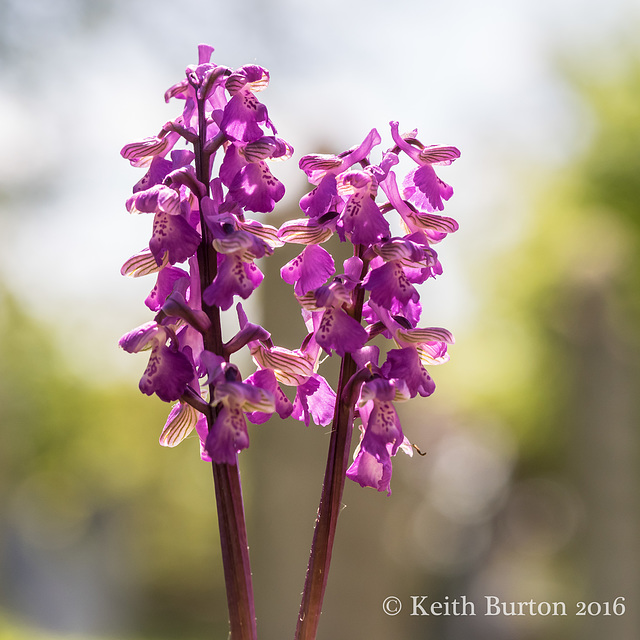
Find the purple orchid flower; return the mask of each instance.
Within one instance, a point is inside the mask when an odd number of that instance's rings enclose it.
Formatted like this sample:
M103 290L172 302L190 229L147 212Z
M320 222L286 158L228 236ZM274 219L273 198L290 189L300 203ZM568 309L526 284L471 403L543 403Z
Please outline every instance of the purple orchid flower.
M343 306L351 304L352 296L348 288L337 280L328 285L324 285L300 299L304 307L313 312L311 316L316 343L330 355L333 350L341 356L356 351L362 347L368 339L368 334L357 320L352 317L344 310Z
M217 417L207 436L205 448L213 461L218 463L235 464L237 460L237 454L243 449L249 447L249 439L244 411L266 413L272 414L275 410L275 400L265 390L250 384L238 382L225 382L216 384L212 405L220 407Z
M269 72L256 65L247 65L230 75L226 81L226 88L232 96L225 106L220 128L230 139L239 140L247 142L258 139L263 136L262 126L268 126L274 131L273 126L269 120L266 107L256 99L254 93L267 87L269 82Z
M310 182L316 186L312 191L301 199L300 204L301 209L311 218L316 218L326 213L335 207L341 210L344 201L339 197L336 176L346 171L352 166L366 159L373 147L382 141L376 129L372 129L361 144L339 156L317 154L305 156L300 160L299 166L306 174Z
M403 444L406 450L405 439L396 410L392 402L396 395L395 385L392 381L381 378L375 378L363 385L359 401L362 424L362 435L353 463L347 471L347 476L361 485L375 488L379 491L385 491L390 495L390 483L392 468L391 458Z
M294 286L294 293L298 296L302 296L322 286L335 272L335 265L332 256L325 250L317 244L310 244L304 248L300 254L285 265L281 270L281 276L284 281Z
M290 152L288 147L284 152L282 143L271 145L262 141L277 140L273 138L264 138L256 142L245 145L237 143L230 144L225 155L220 174L223 182L229 189L229 196L241 206L251 211L260 212L271 212L284 195L285 190L283 184L273 176L265 159L273 157L284 157ZM273 153L281 152L282 156L272 156L257 152L258 149Z
M426 147L417 141L420 149L407 142L399 133L399 126L397 122L390 123L392 137L397 146L416 162L419 166L408 174L403 183L404 194L406 198L419 208L429 211L444 210L443 200L448 200L453 194L453 189L436 175L433 165L448 165L461 156L459 150L451 146L441 146L435 145Z
M348 196L341 217L343 230L348 236L353 244L371 245L390 235L389 225L375 201L375 197L377 190L377 182L369 172L363 171L351 171L340 175L339 188L339 193L344 196Z
M189 359L178 350L174 331L169 327L159 325L154 321L144 324L122 337L119 343L124 350L130 353L136 353L143 350L151 350L149 362L141 379L139 385L141 391L149 396L155 393L160 399L168 402L176 400L182 396L187 385L193 377L193 366ZM169 346L167 340L171 341Z

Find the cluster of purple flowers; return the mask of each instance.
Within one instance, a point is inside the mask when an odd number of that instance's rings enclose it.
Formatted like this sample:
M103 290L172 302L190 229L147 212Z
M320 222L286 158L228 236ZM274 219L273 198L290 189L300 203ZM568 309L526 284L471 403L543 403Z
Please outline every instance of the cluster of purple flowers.
M286 222L279 231L281 239L306 245L299 256L283 267L281 274L284 280L292 284L310 332L309 342L318 344L327 354L350 355L356 364L356 372L344 387L356 401L361 433L360 442L346 475L360 484L390 493L391 459L400 448L411 455L412 447L402 430L394 404L419 395L428 396L436 389L426 367L447 361L447 345L453 343L451 332L441 328L418 328L422 308L416 286L441 273L442 269L433 245L458 228L455 220L438 214L454 191L437 176L432 165L449 164L461 155L455 147L425 146L417 140L415 131L404 135L399 134L398 122L389 124L394 145L383 154L379 165L370 164L370 152L382 139L374 128L360 145L338 155L309 155L301 159L300 166L314 187L299 203L307 218ZM342 273L336 273L332 256L319 245L334 234L353 245L353 256L344 261ZM403 181L401 194L393 168L403 152L416 164ZM394 343L381 355L380 346L371 343L378 335ZM391 212L396 213L403 235L392 235ZM384 198L380 205L376 200L380 191Z
M283 245L274 227L245 218L246 211L270 212L284 194L284 186L272 175L268 161L290 157L294 149L277 135L266 108L254 95L268 85L269 73L261 67L251 64L234 71L210 62L213 48L200 44L198 65L187 67L185 79L165 92L165 101L175 98L184 101L183 114L163 126L158 135L125 146L121 153L135 167L148 167L145 176L136 184L126 206L129 212L154 214L152 233L148 246L125 262L121 273L133 277L156 274L156 284L144 303L157 314L154 319L122 337L119 345L128 352L150 351L149 363L140 381L140 391L174 404L160 438L162 445L175 446L196 428L201 439L203 459L235 465L237 453L249 445L245 414L258 423L276 411L284 418L294 410L285 395L275 392L275 380L271 371L259 372L243 381L237 367L230 362L230 355L256 340L272 347L268 333L261 327L248 322L240 304L237 309L242 322L239 332L223 343L219 323L219 310L229 310L235 297L247 299L264 278L254 260L272 253L275 247Z
M174 404L160 438L162 445L175 446L195 428L200 436L203 459L235 465L238 452L249 445L246 419L261 424L274 413L325 426L332 421L336 398L349 393L360 419L361 440L347 475L360 484L390 493L391 459L400 448L411 455L412 448L401 427L394 403L433 393L434 383L426 367L447 361L447 347L454 339L446 328L419 328L421 308L417 286L442 272L433 245L458 228L454 220L439 214L453 190L436 176L433 166L449 164L461 155L455 147L422 145L415 132L400 134L397 122L391 122L392 146L375 166L369 156L382 139L374 128L358 146L338 155L307 155L299 163L314 188L299 203L306 217L284 223L280 229L246 218L246 211L270 212L284 194L284 187L270 172L269 161L289 158L294 150L278 134L256 93L267 86L270 74L260 66L248 65L234 71L210 62L212 47L200 45L198 65L187 68L185 79L168 90L164 98L184 100L183 114L164 125L158 135L124 147L121 154L135 166L148 168L126 205L129 212L154 214L149 246L125 262L122 273L133 277L156 274L156 283L145 302L156 318L122 337L120 344L127 352L150 351L150 360L140 382L140 390ZM309 333L298 350L274 346L266 329L249 321L238 298L247 299L264 277L254 262L286 243L303 244L302 252L282 268L281 277L292 286ZM323 353L353 358L356 373L336 393L318 370ZM332 255L321 246L333 235L353 245L353 254L338 273ZM236 300L239 332L225 343L220 335L219 310L228 310ZM229 356L247 345L258 369L244 380ZM399 186L393 169L403 153L416 164ZM296 388L291 400L280 385Z

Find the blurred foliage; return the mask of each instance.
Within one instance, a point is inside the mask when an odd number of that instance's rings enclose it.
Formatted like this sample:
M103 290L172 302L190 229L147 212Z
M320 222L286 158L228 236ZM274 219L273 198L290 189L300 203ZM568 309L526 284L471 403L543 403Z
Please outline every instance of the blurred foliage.
M141 395L135 387L120 385L100 387L92 383L90 370L80 374L66 366L64 354L57 353L47 327L28 316L8 293L1 294L0 317L4 330L0 335L0 398L3 444L0 453L0 540L14 535L25 554L44 549L65 564L94 537L101 540L103 563L97 568L112 598L132 598L138 611L130 613L170 634L175 619L181 620L186 611L194 626L226 625L225 608L216 602L225 598L216 572L217 556L215 510L212 497L210 468L199 460L197 438L170 452L156 444L170 406ZM11 551L1 549L2 575L11 575ZM66 335L69 350L73 348L73 335ZM3 584L1 594L12 586Z
M581 318L574 316L576 297L593 288L601 290L612 315L613 331L635 351L637 347L640 315L640 263L638 248L640 237L640 61L636 53L621 59L616 73L596 78L581 66L574 65L568 79L590 115L590 131L584 131L583 152L569 164L550 171L541 167L525 169L516 185L530 203L531 213L522 239L511 251L494 258L486 268L492 273L488 286L485 271L478 286L488 290L487 307L480 322L480 333L470 346L470 353L455 356L469 359L471 370L476 362L483 372L471 377L468 390L471 406L489 406L508 421L518 435L523 455L534 457L540 465L553 459L555 454L565 457L563 418L573 382L575 365L567 354L574 337L580 332Z

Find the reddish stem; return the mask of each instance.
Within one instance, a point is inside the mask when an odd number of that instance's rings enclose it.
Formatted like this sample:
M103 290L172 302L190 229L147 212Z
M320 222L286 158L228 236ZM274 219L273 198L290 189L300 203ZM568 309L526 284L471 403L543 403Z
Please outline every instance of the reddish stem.
M337 523L343 493L350 450L354 408L350 398L348 403L341 399L340 391L356 371L355 363L350 355L346 354L342 360L333 426L331 434L323 487L318 512L295 636L295 640L315 640L326 587Z
M257 631L252 583L241 482L237 460L235 465L212 463L223 567L227 597L231 640L257 640ZM197 252L200 276L201 294L217 275L217 253L212 244L212 237L203 217L201 205L200 216L202 239ZM205 188L205 195L209 195L210 164L211 154L204 151L206 141L206 120L204 100L198 99L199 123L199 139L195 146L196 166L196 175ZM224 357L223 342L219 307L206 305L202 300L202 308L211 321L211 328L203 334L204 349ZM206 414L209 431L213 425L218 411L214 408ZM210 397L213 397L213 384L210 388Z
M328 577L338 517L340 512L348 465L354 420L355 404L354 392L345 393L346 386L358 369L350 353L346 353L342 360L339 378L333 424L331 433L323 486L313 538L305 582L295 635L295 640L315 640ZM361 321L365 290L359 285L354 292L354 304L348 311L357 321ZM356 246L356 255L362 259L362 246ZM361 281L365 274L367 265L365 261L362 268Z

